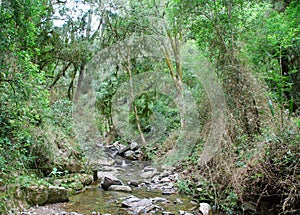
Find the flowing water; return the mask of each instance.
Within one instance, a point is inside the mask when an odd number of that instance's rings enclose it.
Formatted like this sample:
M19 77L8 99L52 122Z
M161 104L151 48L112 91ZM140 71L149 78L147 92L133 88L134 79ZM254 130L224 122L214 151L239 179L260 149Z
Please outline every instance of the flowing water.
M108 213L113 215L122 214L130 214L129 211L122 207L122 201L127 197L131 195L140 198L146 198L148 199L158 197L167 199L169 203L159 204L160 203L155 203L163 208L163 211L174 212L178 213L178 210L188 211L192 211L196 206L190 202L192 201L188 196L179 194L166 195L162 195L162 191L158 190L150 189L145 187L141 187L133 188L132 193L128 193L113 191L104 191L101 187L100 189L100 184L96 184L90 189L83 193L70 197L70 202L63 208L67 211L71 211L84 214L90 214L94 211L98 212L102 214ZM140 176L141 170L150 163L137 162L133 162L125 161L129 163L127 165L123 160L121 165L115 167L119 170L116 176L124 182L128 182L130 180L141 180ZM155 214L160 214L163 212L161 210Z
M122 208L120 198L125 197L129 195L133 195L139 198L148 198L163 197L169 199L170 203L160 205L165 211L174 212L181 210L187 211L191 210L196 206L190 203L190 198L184 195L175 194L168 196L162 196L161 191L155 190L147 191L146 189L140 188L135 189L131 194L121 192L109 191L104 191L100 188L94 188L86 192L76 195L70 198L70 202L66 205L65 209L68 211L73 211L79 213L90 214L94 211L102 213L109 213L114 215L121 214L131 214L124 208ZM178 197L182 202L182 204L174 203ZM161 215L161 211L156 213Z

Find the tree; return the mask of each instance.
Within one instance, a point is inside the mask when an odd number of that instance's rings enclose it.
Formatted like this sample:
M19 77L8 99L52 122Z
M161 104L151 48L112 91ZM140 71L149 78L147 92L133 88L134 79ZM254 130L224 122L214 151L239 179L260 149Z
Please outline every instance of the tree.
M30 149L34 143L34 139L32 135L33 128L42 122L47 110L48 102L48 93L45 87L46 84L45 73L39 70L36 60L39 57L40 49L37 44L38 36L40 32L39 27L45 16L45 5L37 0L14 0L10 1L2 1L0 15L1 24L0 27L0 50L1 54L0 83L0 153L1 153L0 166L1 170L7 171L11 165L16 168L32 165L33 158Z
M261 126L258 104L254 89L258 86L253 85L254 81L249 70L240 57L242 46L240 45L241 41L241 34L246 28L244 23L245 15L244 10L249 7L252 3L237 0L231 1L216 0L212 1L198 1L192 2L183 0L179 2L183 5L181 8L187 8L181 14L185 15L186 20L193 18L191 21L190 29L199 46L204 53L206 53L211 60L216 66L218 71L219 77L223 82L223 88L228 97L227 101L234 115L240 123L240 128L242 128L242 133L248 133L250 136L260 132ZM180 15L180 10L176 12Z

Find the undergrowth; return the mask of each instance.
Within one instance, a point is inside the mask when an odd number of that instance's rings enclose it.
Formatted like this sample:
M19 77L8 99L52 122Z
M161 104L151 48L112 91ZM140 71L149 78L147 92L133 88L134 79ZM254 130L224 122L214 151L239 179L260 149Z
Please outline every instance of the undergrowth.
M182 165L183 170L187 171L182 174L183 182L178 185L181 191L192 193L200 201L209 203L216 206L219 210L228 214L299 214L300 210L299 198L300 182L300 151L299 118L287 121L284 128L276 129L265 129L261 134L251 138L246 136L241 136L236 139L234 144L224 141L219 152L214 157L207 165L203 165L197 164L197 157L201 152L201 147L188 159Z

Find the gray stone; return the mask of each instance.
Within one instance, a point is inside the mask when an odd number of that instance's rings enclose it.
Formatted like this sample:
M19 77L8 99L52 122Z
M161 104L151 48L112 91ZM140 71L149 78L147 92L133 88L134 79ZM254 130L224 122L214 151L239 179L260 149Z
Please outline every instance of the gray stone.
M130 145L130 149L133 151L137 150L139 148L139 144L136 142L132 142Z
M147 166L145 167L144 167L143 171L157 171L157 169L153 167Z
M154 197L156 198L151 198L153 204L154 203L163 203L164 204L169 203L169 200L165 199L167 198L158 197Z
M159 174L157 170L152 170L154 171L149 171L143 172L140 176L144 179L152 178L156 175Z
M123 185L110 185L108 188L108 190L113 191L128 192L132 192L132 190L129 186Z
M118 150L118 155L123 156L125 153L126 152L131 149L130 148L129 146L125 146L120 144Z
M101 187L105 190L106 190L112 185L123 185L122 181L115 177L116 176L111 175L107 175L105 176L104 176L103 180L102 178Z
M136 159L135 152L131 150L129 150L124 153L124 157L127 159L134 160Z
M176 204L183 204L182 200L179 198L175 198L177 199L173 202Z
M160 181L159 177L160 179L159 175L154 176L151 180L152 183L159 183Z
M171 182L171 180L167 177L165 177L161 179L161 182L165 183L166 182Z
M159 175L161 178L168 177L171 173L171 172L166 170L165 170Z
M150 212L157 210L155 209L161 209L159 206L155 205L150 205L145 207L144 207L140 209L139 207L139 210L136 211L143 214L154 214Z
M145 199L140 199L137 201L136 202L136 197L134 200L130 199L122 203L122 205L127 205L127 207L136 208L146 207L152 205L152 201L149 199L143 198Z
M178 213L179 211L179 215L193 215L193 214L185 211L179 210Z
M47 201L47 203L54 203L67 202L69 200L68 197L68 191L67 189L63 187L49 186L49 193Z
M127 200L122 202L122 206L128 208L128 207L132 207L134 203L138 202L139 200L140 202L140 199L136 197L132 196L131 197L127 199Z
M199 211L204 215L212 215L212 210L209 204L207 203L200 203Z
M128 182L128 184L134 187L138 187L139 183L139 182L135 180L132 180Z
M173 171L176 169L175 167L167 165L162 165L161 168L162 170Z

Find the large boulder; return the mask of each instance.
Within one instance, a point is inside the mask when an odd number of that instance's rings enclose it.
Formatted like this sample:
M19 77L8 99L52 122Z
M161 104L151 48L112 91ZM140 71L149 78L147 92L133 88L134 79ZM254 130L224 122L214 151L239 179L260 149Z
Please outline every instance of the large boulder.
M69 188L70 188L75 191L79 191L79 190L83 189L84 186L90 185L93 181L93 176L88 174L72 174L65 176L61 178L55 180L54 183L57 186L62 186L62 184L67 184Z
M24 196L27 203L31 206L42 205L46 203L48 198L49 192L47 187L42 185L40 186L39 186L33 185L35 186L31 186L23 188L24 194L25 194Z
M123 185L122 181L117 178L114 176L110 174L106 174L102 179L101 183L101 187L105 190L109 190L107 189L112 185Z
M69 200L68 197L68 190L66 188L62 187L53 186L49 186L48 191L49 189L48 200L47 198L47 203L54 203L67 202Z

